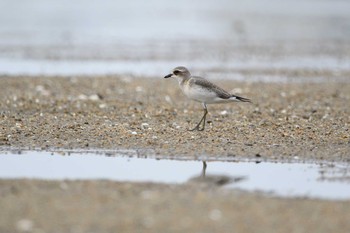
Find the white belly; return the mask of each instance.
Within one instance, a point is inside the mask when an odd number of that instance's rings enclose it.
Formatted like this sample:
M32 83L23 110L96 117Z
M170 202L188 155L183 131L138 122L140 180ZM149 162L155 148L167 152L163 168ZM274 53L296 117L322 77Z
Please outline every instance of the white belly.
M183 88L181 88L184 94L189 98L196 101L203 103L211 104L212 103L221 103L230 102L233 100L227 99L222 99L218 97L216 93L207 89L195 86L189 87L188 85L184 85Z

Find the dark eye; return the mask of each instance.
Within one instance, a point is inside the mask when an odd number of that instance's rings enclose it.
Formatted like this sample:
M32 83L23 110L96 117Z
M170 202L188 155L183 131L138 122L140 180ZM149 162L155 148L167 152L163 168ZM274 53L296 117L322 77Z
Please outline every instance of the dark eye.
M180 72L181 71L175 70L173 73L176 75L178 75Z

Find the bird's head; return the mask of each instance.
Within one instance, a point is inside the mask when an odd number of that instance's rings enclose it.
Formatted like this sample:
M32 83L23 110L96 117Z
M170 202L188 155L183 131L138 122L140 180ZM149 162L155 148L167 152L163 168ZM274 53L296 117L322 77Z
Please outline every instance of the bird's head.
M185 78L189 78L191 75L187 68L182 66L180 66L175 68L174 68L171 74L166 75L164 78L171 78L171 77L179 80L179 81L184 79Z

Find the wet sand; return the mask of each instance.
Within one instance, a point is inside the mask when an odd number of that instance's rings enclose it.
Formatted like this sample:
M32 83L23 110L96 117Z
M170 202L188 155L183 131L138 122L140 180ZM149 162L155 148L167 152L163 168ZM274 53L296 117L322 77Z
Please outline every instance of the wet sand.
M349 232L350 202L336 202L302 199L287 199L273 198L233 191L188 185L166 185L143 183L123 183L103 181L92 181L88 182L74 181L51 182L27 180L12 182L14 181L0 181L0 203L2 215L0 219L0 232L7 232L234 232Z
M123 76L87 77L11 77L1 76L0 81L0 150L19 149L136 149L139 156L153 156L168 158L187 157L195 160L199 155L214 158L259 158L278 161L327 161L350 162L349 134L350 114L350 83L243 83L219 80L215 82L236 94L252 99L253 103L210 105L206 130L202 132L192 132L187 129L194 127L202 115L201 105L185 99L174 80L166 80L159 77L148 78ZM337 201L273 198L257 193L251 194L198 184L166 185L147 183L125 183L102 181L49 181L27 180L0 180L0 203L1 209L0 232L229 232L233 230L240 232L345 232L350 230L349 201Z
M186 99L181 92L176 81L160 78L138 78L110 76L89 78L83 77L52 78L36 77L0 77L1 130L0 141L1 148L44 149L137 149L140 155L153 155L171 157L185 156L192 158L207 156L215 158L236 157L253 158L257 156L264 159L290 160L297 156L301 161L308 160L350 161L349 135L350 113L349 103L350 99L350 83L301 83L297 84L259 83L242 83L230 81L217 81L215 82L236 94L252 99L253 103L238 103L215 105L208 105L209 112L205 132L187 131L196 125L204 113L200 104Z

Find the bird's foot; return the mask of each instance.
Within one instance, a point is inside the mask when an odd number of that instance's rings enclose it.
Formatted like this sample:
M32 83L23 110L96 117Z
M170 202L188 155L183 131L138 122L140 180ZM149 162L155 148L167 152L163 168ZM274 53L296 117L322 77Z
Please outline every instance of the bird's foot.
M204 131L206 118L207 112L206 108L204 111L205 111L205 112L202 118L198 124L197 124L195 128L189 130L189 131L193 131L195 130L200 131ZM202 126L201 128L199 127Z
M197 126L192 129L187 130L190 131L196 131L194 130L199 131L204 131L204 125L201 129L199 123Z

